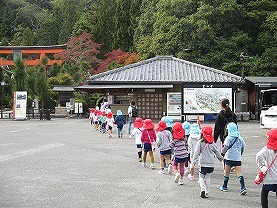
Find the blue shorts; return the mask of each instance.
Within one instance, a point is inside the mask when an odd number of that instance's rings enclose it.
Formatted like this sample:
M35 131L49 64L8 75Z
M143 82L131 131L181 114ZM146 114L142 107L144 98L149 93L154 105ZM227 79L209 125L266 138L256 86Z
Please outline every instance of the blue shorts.
M241 161L237 161L225 160L224 158L224 164L227 166L232 167L241 166L242 164L242 162Z
M160 155L171 155L171 149L163 151L160 151Z
M145 143L143 146L143 151L146 152L152 151L152 147L151 143Z
M264 188L268 191L277 192L277 184L264 184L263 187Z
M137 149L138 148L142 148L142 145L140 144L136 144Z
M174 160L175 162L180 163L186 163L188 160L187 156L186 158L179 158L175 157Z
M206 173L210 173L214 172L214 167L200 167L199 172L204 175L208 174Z

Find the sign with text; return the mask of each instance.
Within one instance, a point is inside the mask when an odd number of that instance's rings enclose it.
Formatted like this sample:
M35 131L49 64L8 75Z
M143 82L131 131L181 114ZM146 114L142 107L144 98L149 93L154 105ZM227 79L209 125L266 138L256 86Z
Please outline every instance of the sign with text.
M27 91L17 91L15 92L14 93L14 100L13 113L13 117L16 119L26 119L27 103Z
M220 105L221 100L225 98L229 99L230 103L230 107L231 107L232 101L232 88L217 88L210 87L206 88L183 88L183 100L184 104L183 109L183 113L217 113L221 110Z

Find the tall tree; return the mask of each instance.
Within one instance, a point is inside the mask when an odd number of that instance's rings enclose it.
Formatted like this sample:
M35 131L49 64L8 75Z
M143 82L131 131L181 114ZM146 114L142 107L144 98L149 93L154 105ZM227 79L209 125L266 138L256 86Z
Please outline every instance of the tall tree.
M14 79L15 83L14 90L17 91L22 91L26 90L25 85L25 76L26 78L25 68L22 61L18 59L15 62L15 67L13 71Z
M76 2L73 0L62 0L63 3L61 8L60 9L60 16L62 13L62 17L61 30L59 36L59 43L62 44L66 43L69 39L71 36L73 29L73 27L77 18L76 9Z

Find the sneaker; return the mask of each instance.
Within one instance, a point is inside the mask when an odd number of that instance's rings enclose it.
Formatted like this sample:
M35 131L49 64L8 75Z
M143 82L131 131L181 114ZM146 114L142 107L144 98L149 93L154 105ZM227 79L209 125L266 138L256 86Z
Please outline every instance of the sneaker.
M241 190L239 195L246 195L247 191L246 188Z
M221 191L226 192L228 191L228 188L223 186L221 186L220 189Z
M208 193L205 193L205 198L209 198L209 197Z
M202 193L200 194L201 198L206 198L206 194L204 190L200 192Z
M173 166L170 164L169 163L168 170L168 174L171 174L173 171Z
M182 179L180 179L178 183L180 185L184 185L184 183Z
M174 182L177 183L179 182L180 177L181 177L179 173L178 172L175 176L175 178Z
M157 172L160 174L165 174L164 170L162 169Z
M190 181L194 181L195 180L194 175L188 174L188 178Z
M139 158L139 162L142 162L142 160L143 159Z
M154 165L150 165L150 167L149 168L153 170L155 169Z
M143 161L141 164L142 167L145 167L146 165Z

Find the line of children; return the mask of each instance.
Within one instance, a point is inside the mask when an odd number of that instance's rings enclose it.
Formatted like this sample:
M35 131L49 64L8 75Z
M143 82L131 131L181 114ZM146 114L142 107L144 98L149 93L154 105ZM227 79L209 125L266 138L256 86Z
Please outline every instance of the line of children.
M94 129L104 134L104 133L108 132L108 138L111 138L112 136L112 132L114 124L118 125L117 126L118 132L118 138L122 138L123 134L123 127L125 123L126 125L126 121L123 115L121 110L119 110L117 111L117 115L114 120L114 117L111 111L112 110L108 108L103 111L98 110L93 108L91 108L89 118L90 122L94 124Z

